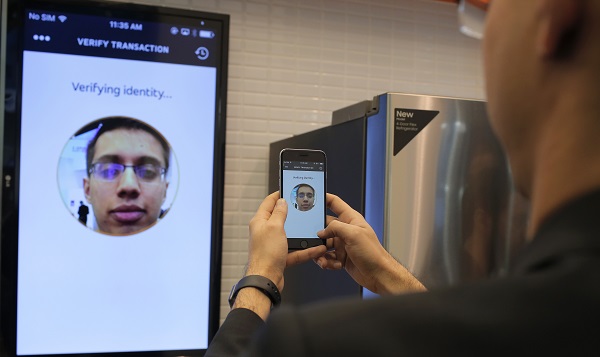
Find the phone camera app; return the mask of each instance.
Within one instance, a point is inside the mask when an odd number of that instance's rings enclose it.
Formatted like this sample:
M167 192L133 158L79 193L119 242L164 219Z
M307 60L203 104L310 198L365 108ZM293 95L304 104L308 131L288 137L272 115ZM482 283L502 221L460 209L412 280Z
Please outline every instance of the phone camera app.
M81 224L88 228L103 234L117 236L132 235L150 228L165 217L172 205L177 184L178 168L171 146L161 133L143 121L125 116L113 116L96 120L84 126L67 141L60 158L58 168L58 182L62 199L72 216Z

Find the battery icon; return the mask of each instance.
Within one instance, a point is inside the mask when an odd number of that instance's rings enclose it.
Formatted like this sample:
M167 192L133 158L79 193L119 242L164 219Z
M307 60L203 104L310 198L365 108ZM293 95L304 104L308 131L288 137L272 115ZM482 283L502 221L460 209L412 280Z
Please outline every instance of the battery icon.
M213 38L215 37L215 33L213 31L205 30L200 30L199 33L199 37L204 38Z

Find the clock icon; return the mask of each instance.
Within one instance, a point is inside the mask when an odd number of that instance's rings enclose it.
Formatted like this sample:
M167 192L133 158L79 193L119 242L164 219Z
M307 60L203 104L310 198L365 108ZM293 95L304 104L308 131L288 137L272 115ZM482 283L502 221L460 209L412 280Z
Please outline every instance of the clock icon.
M206 60L209 56L209 50L205 47L198 47L200 48L196 49L195 53L199 60Z

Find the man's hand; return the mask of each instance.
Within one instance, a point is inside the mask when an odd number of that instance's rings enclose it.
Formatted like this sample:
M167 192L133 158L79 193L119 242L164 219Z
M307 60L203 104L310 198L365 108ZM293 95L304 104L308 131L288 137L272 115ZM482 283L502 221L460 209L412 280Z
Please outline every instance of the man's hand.
M286 264L286 258L288 249L284 226L287 215L287 204L284 199L279 199L279 193L275 192L265 198L257 210L256 214L251 220L249 226L249 231L250 237L248 251L248 262L246 275L261 275L270 279L276 284L280 291L283 289L283 274Z
M275 192L265 198L250 222L249 226L250 240L249 238L248 261L246 275L261 275L273 281L282 292L284 285L283 274L285 267L309 261L323 255L326 251L326 246L321 246L293 252L288 255L288 247L284 227L288 208L285 200L279 198L279 192ZM257 313L264 321L270 312L271 302L263 293L253 288L245 288L239 291L233 308L247 308Z
M322 269L338 269L345 268L356 282L374 292L381 295L426 290L424 286L404 267L393 258L382 246L373 230L360 213L356 211L338 197L327 193L327 205L338 217L328 217L328 227L318 233L319 238L328 239L328 244L333 250L314 260Z

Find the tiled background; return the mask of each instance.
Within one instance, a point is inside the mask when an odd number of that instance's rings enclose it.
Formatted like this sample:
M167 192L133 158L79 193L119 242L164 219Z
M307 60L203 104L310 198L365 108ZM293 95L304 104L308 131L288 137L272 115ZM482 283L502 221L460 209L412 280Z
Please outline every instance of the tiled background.
M456 5L429 0L139 0L135 2L230 14L231 22L226 159L221 314L222 321L229 310L226 300L230 287L241 277L247 250L247 223L267 192L268 178L267 172L269 143L328 125L332 111L388 91L484 99L480 58L480 42L459 34Z

